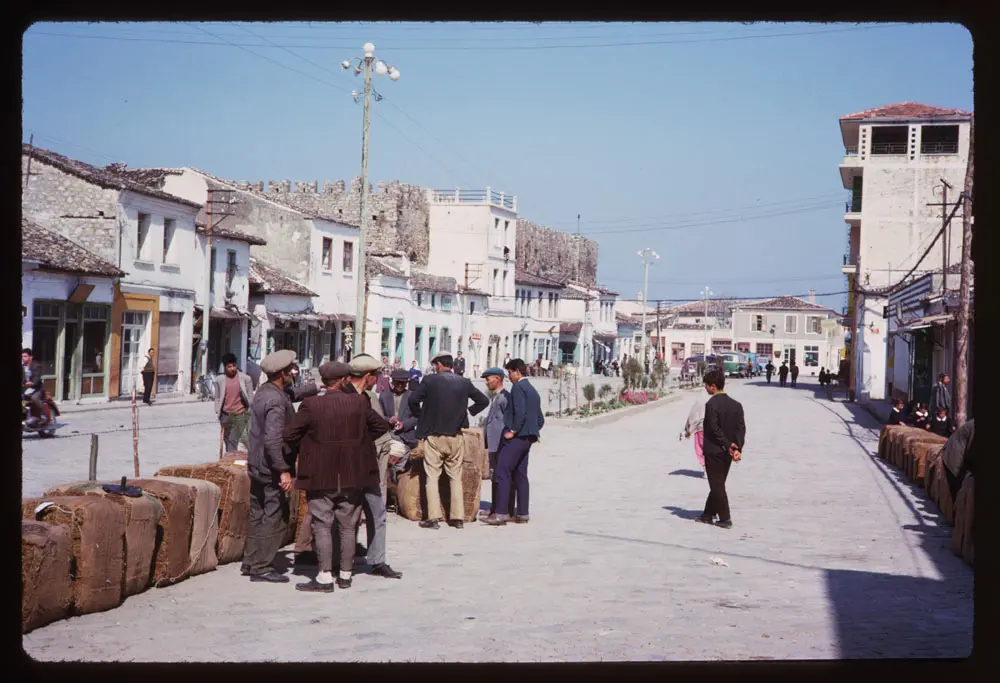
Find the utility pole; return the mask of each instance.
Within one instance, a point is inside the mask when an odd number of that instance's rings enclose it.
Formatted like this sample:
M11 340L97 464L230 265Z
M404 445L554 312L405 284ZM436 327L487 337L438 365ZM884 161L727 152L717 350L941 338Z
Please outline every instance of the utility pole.
M969 154L963 194L963 230L961 275L959 297L959 307L957 319L957 338L956 347L954 400L956 425L961 426L966 422L968 403L968 366L970 295L971 279L972 207L974 164L974 115L970 124ZM944 279L948 276L945 272Z
M707 364L707 357L710 352L710 340L708 328L709 320L709 297L714 294L707 285L702 292L705 300L705 322L704 326L705 334L705 347L704 356Z
M585 307L584 312L584 319L579 339L581 346L581 352L580 356L581 360L579 374L585 371L588 366L588 344L586 343L589 318L589 307L591 299L588 286L585 296L584 303ZM541 303L538 307L541 308Z
M388 75L391 80L398 80L400 76L399 71L380 60L375 62L374 55L375 45L369 42L363 46L364 57L342 62L342 69L349 69L354 61L359 62L354 68L356 76L363 73L364 82L363 103L363 118L362 161L358 257L356 317L352 356L364 352L366 333L366 294L367 288L366 265L366 231L368 216L368 155L371 99L372 95L372 74L373 70L380 75ZM352 96L357 100L356 92L352 92ZM376 94L378 99L382 97Z
M25 177L24 191L26 192L31 173L30 170L31 163L33 156L33 132L29 138L29 152Z
M661 309L661 302L657 300L656 326L657 332L657 356L658 356L662 347L661 327L660 323Z
M580 220L581 216L578 213L577 220L576 252L575 265L575 278L578 283L579 281L579 263L580 241Z
M204 302L202 320L202 332L200 344L201 356L201 374L203 378L208 376L209 323L212 304L212 281L214 274L212 267L212 239L214 226L213 222L215 214L220 216L219 222L234 214L234 190L228 189L215 189L209 188L205 207L206 213L206 240L205 263Z
M641 332L640 365L644 367L646 359L646 338L647 334L646 325L646 320L648 296L648 277L650 261L660 259L659 255L648 247L638 252L639 257L643 259L644 267L644 285L642 301L642 328Z

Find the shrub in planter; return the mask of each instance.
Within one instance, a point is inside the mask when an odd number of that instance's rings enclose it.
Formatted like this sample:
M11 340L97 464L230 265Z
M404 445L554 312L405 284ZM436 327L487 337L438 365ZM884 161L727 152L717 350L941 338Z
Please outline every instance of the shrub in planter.
M591 383L584 386L583 389L583 395L588 404L592 403L596 396L596 392L595 385Z
M609 384L605 384L600 387L598 392L598 396L605 401L614 393L613 387Z

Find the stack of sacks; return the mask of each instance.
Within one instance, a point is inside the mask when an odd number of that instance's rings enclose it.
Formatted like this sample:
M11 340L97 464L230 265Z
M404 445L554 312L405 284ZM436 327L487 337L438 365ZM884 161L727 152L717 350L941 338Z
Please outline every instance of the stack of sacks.
M942 456L943 448L935 451L931 451L928 455L924 473L923 484L926 496L936 503L935 495L936 491L934 484L937 469L942 466Z
M222 493L218 486L206 480L167 476L155 476L152 481L161 481L189 487L195 500L189 552L190 563L187 574L192 576L215 570L218 565L216 549L219 534L218 513Z
M934 433L918 430L918 433L905 435L902 440L901 449L900 467L911 481L916 481L916 460L918 456L918 446L923 445L927 446L932 445L943 446L947 439ZM925 455L925 450L920 450L919 455Z
M288 526L283 541L283 546L294 542L298 528L301 523L304 514L305 500L304 494L300 491L295 489L288 495L289 501L289 515ZM240 451L230 451L220 460L220 464L236 467L246 471L246 465L247 453ZM249 515L249 488L248 491L248 503L246 519ZM242 555L235 559L241 559ZM249 477L247 479L249 487ZM224 561L220 557L220 562Z
M160 477L168 476L203 480L213 483L220 489L221 499L218 510L218 542L216 548L219 565L242 560L247 535L250 499L250 479L246 469L234 466L231 460L224 460L218 462L189 466L174 466L161 468L155 476Z
M955 554L961 556L968 564L973 564L974 552L974 477L969 473L963 480L955 505L955 525L952 538L952 549Z
M483 430L479 428L474 428L470 429L463 429L463 436L465 440L466 453L472 453L471 460L479 462L481 475L481 479L485 480L489 479L489 455L484 441Z
M22 519L44 521L67 528L70 534L72 555L75 565L71 614L84 614L109 610L119 606L122 601L122 577L124 568L125 516L122 506L97 496L54 496L22 500ZM51 504L36 513L36 509L44 503Z
M132 497L105 491L100 483L92 482L80 482L56 487L46 492L45 496L95 496L103 498L122 507L125 517L124 569L122 577L122 598L141 593L149 587L157 540L157 528L164 513L163 506L154 496L145 494L138 497Z
M955 519L954 514L954 502L952 498L945 473L946 468L943 462L939 461L934 472L932 484L931 498L937 503L943 518L949 524L954 524Z
M21 632L25 633L69 615L73 598L73 581L71 573L73 557L73 545L71 532L68 527L45 522L22 520L21 525L21 561L22 605Z
M888 438L887 455L886 460L891 464L898 468L902 466L902 450L905 439L913 435L918 435L926 434L925 430L907 426L891 431Z
M943 447L943 442L928 441L917 441L910 444L909 456L907 460L908 474L912 482L919 486L924 487L928 465L932 460L934 456L942 451Z
M427 507L426 490L426 476L423 460L419 459L411 465L408 471L400 474L396 488L397 509L400 515L407 519L414 521L423 520ZM481 467L482 462L477 451L466 447L462 467L462 480L464 504L463 519L468 522L477 521L480 504L482 474ZM450 481L443 470L439 482L439 492L446 517L450 519Z
M163 513L158 523L157 535L158 539L154 555L152 573L152 582L155 587L163 587L184 579L189 575L188 571L190 564L190 543L194 521L195 499L194 491L189 486L176 484L160 479L133 479L126 483L142 488L144 493L154 498L162 505Z
M904 425L886 425L881 429L878 450L878 456L884 460L888 460L889 445L894 434L906 428Z

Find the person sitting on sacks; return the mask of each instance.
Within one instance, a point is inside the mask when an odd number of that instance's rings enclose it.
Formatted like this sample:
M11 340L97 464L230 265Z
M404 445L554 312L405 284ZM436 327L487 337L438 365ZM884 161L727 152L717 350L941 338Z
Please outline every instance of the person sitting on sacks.
M387 417L393 428L390 439L383 442L379 452L380 465L386 458L390 469L389 475L394 483L398 481L398 474L404 471L408 465L411 449L417 446L415 431L418 420L410 411L408 403L410 392L407 387L411 375L407 370L397 369L392 372L390 389L380 393L378 398L382 415ZM383 479L383 499L386 493Z
M937 409L937 414L933 419L929 421L926 427L927 430L942 437L950 437L956 428L953 421L947 412L947 410L943 405Z
M297 590L308 592L332 592L335 585L344 590L352 585L354 548L365 491L377 486L378 480L373 440L390 431L392 426L374 410L364 396L337 390L350 372L350 366L334 362L321 365L320 374L327 391L325 395L306 398L291 422L283 432L284 441L293 449L299 449L298 475L294 484L306 494L319 572L310 582L295 585ZM333 581L333 526L335 521L339 528L339 575Z
M253 581L287 583L289 578L277 572L273 565L274 558L282 545L290 515L289 502L286 494L292 490L295 453L286 450L283 438L284 429L295 415L295 411L283 388L292 382L291 369L296 357L295 351L281 350L268 355L260 363L261 368L268 380L257 390L252 399L248 459L247 468L251 483L248 530L241 571Z
M904 403L901 399L897 398L892 401L892 409L886 425L899 425L904 424L905 417L903 411Z
M912 426L922 429L927 429L929 418L928 412L925 406L921 403L917 402L913 413L910 419Z

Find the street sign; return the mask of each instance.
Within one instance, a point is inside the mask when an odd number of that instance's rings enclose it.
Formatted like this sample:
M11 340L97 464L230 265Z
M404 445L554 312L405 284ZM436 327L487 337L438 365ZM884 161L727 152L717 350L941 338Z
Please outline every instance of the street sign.
M827 330L831 330L836 329L837 325L836 321L827 319L821 322L822 329Z

